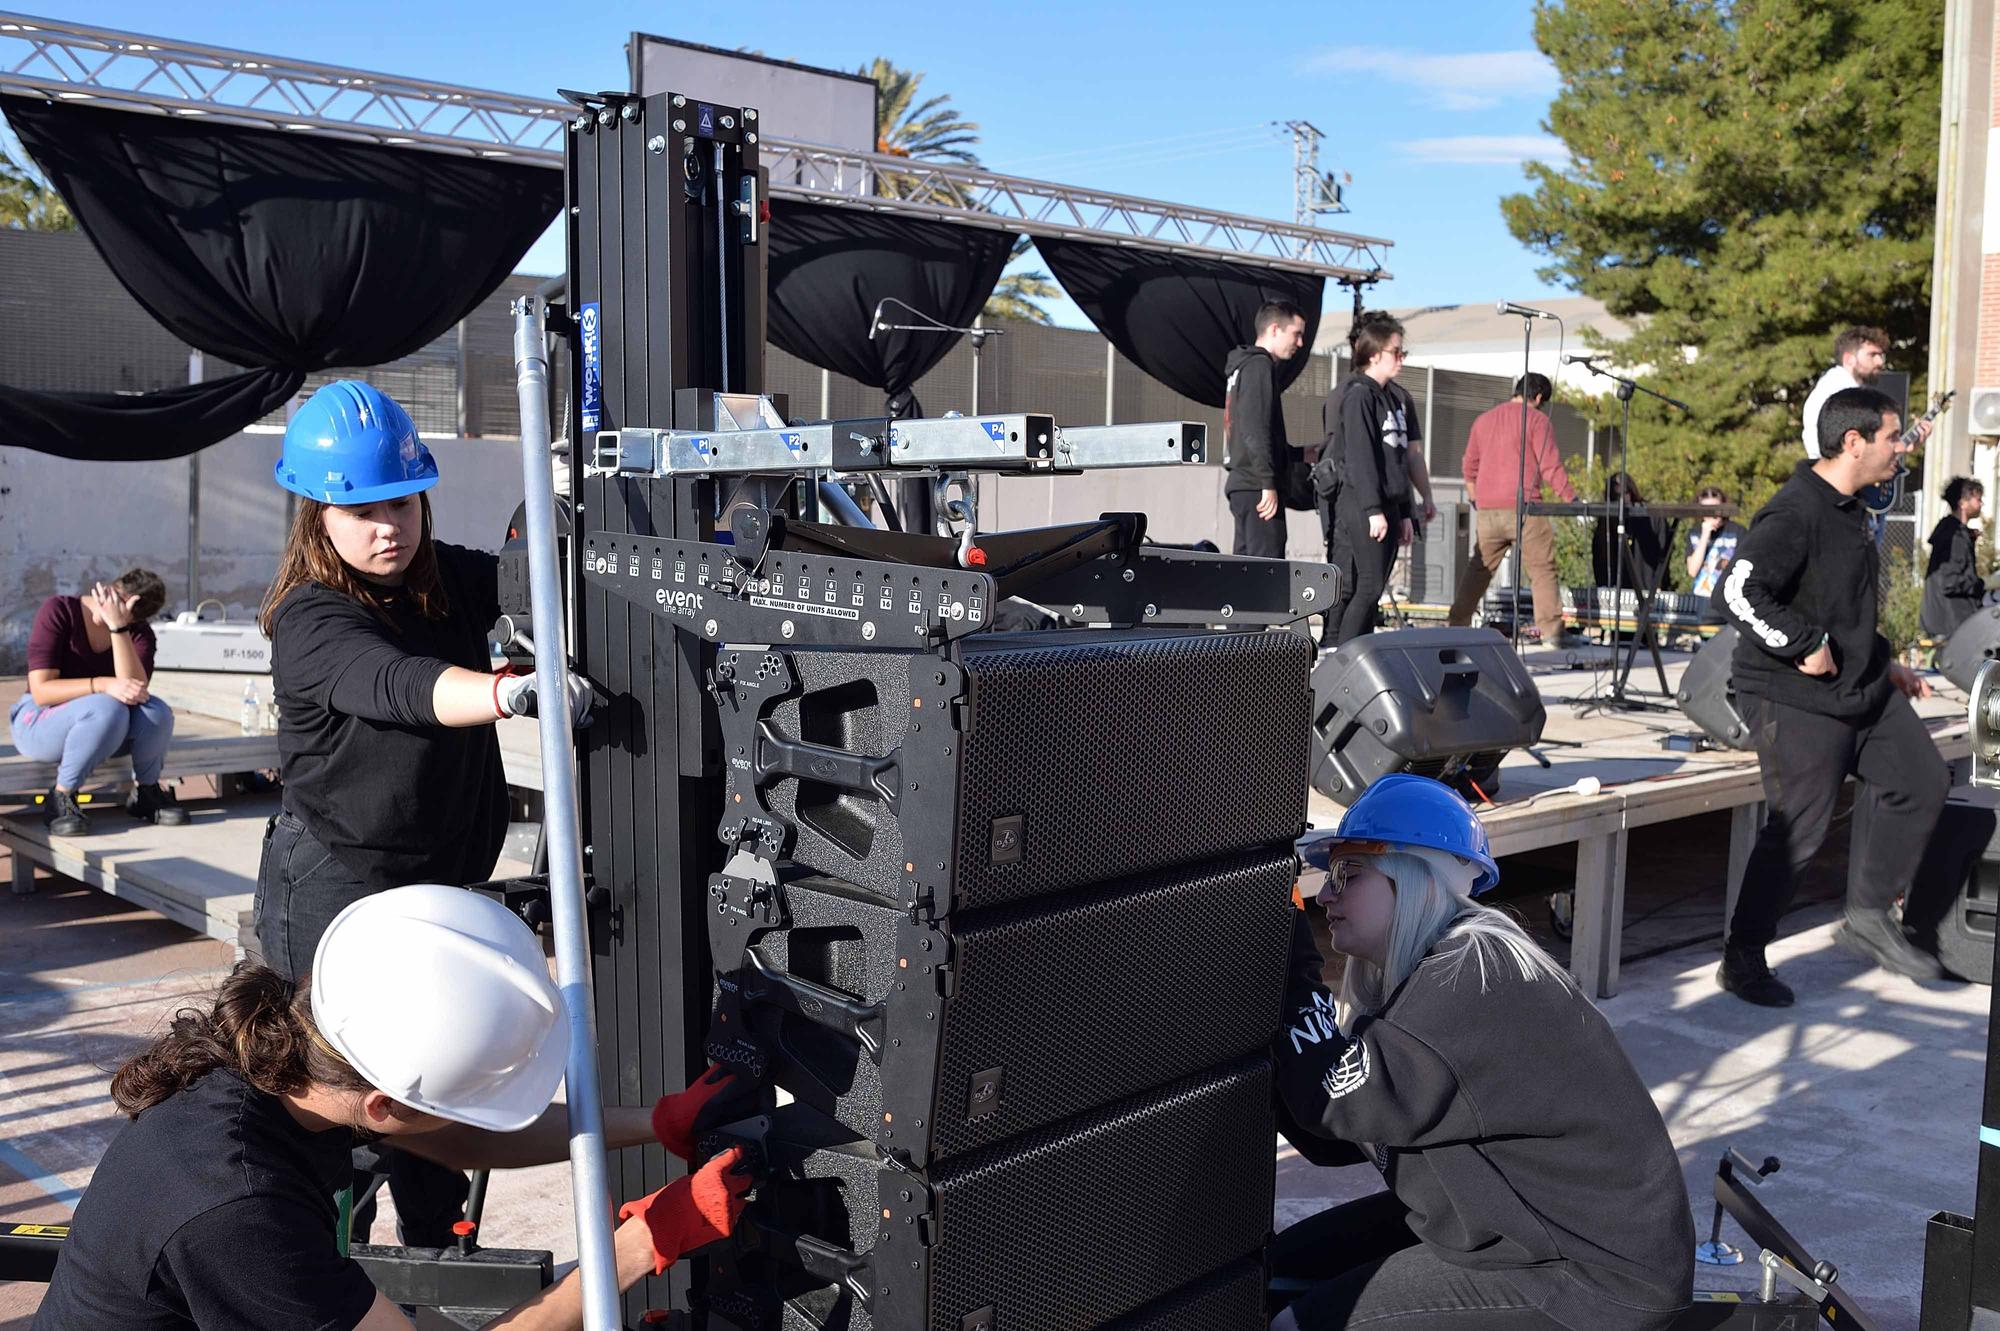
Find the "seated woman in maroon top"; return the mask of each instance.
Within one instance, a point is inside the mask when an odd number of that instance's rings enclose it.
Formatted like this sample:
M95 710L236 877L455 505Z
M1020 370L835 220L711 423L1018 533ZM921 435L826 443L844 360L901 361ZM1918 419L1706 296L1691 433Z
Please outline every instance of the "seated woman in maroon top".
M158 782L175 721L171 709L148 691L156 644L149 622L165 604L165 585L153 572L135 567L110 584L96 583L84 596L52 595L39 608L31 630L28 654L28 692L14 705L10 718L15 745L25 756L59 766L55 783L46 801L45 816L53 835L76 836L89 832L89 821L77 803L77 791L93 769L108 757L130 753L137 784L125 807L133 816L165 827L186 824L188 815Z

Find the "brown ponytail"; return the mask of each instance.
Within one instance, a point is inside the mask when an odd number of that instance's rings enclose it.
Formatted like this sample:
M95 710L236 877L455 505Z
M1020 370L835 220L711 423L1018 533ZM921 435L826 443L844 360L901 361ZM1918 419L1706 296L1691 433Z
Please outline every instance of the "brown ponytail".
M315 1083L335 1089L367 1090L371 1085L331 1049L312 1022L307 984L295 984L269 969L248 961L238 964L222 985L207 1013L193 1007L176 1010L167 1033L119 1068L110 1088L119 1110L133 1117L187 1088L217 1068L235 1072L253 1087L270 1095L298 1093Z

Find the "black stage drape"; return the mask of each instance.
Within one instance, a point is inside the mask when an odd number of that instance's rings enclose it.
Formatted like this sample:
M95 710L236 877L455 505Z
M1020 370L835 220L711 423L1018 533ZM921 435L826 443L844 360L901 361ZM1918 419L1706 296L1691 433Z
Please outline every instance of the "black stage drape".
M956 333L870 332L878 303L889 296L921 313L888 306L883 322L920 325L926 316L950 327L969 327L996 286L1011 251L1014 235L1000 230L791 201L774 201L768 239L769 340L808 362L884 390L890 401L889 412L902 417L919 413L911 388L960 340Z
M0 388L0 442L88 460L147 460L185 455L222 439L281 406L314 370L382 364L414 352L457 323L496 288L561 206L562 175L543 167L209 123L205 121L7 95L0 107L122 284L167 330L209 355L254 369L216 381L133 396L36 393Z
M1225 401L1224 363L1230 349L1254 341L1253 321L1258 307L1273 298L1292 301L1306 316L1305 349L1310 349L1319 324L1324 281L1320 276L1232 263L1204 257L1150 252L1094 242L1036 237L1034 242L1056 280L1115 347L1142 370L1187 397L1219 409ZM1287 387L1307 365L1304 352L1278 365L1278 388Z

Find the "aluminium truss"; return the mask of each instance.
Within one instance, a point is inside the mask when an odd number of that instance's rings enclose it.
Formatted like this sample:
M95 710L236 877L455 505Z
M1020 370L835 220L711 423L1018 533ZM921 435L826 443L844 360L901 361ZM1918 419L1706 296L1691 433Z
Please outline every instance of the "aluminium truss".
M289 59L0 11L0 91L292 132L300 132L560 168L563 135L581 113L567 103ZM1367 282L1388 277L1383 261L1391 242L1278 221L992 173L979 168L829 148L772 137L760 145L770 169L772 197L948 220L1026 234L1087 240Z

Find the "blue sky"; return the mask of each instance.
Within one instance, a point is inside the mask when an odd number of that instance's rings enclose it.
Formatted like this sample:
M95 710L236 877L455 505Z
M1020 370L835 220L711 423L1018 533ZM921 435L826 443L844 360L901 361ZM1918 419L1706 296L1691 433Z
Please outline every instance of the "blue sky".
M1348 214L1322 224L1391 239L1392 280L1370 302L1400 307L1532 299L1552 292L1533 275L1538 259L1512 240L1499 216L1499 198L1522 187L1519 159L1560 153L1539 126L1556 85L1552 69L1533 51L1529 0L1430 0L1404 5L1285 7L1173 0L1143 6L1018 0L1016 4L756 3L687 7L600 1L586 6L503 0L351 0L338 4L27 0L23 9L71 21L392 73L547 96L560 86L594 89L624 86L624 40L634 29L851 71L879 54L926 74L924 91L949 93L960 112L981 126L981 160L994 169L1264 216L1291 216L1290 138L1271 123L1305 118L1325 132L1321 166L1349 173ZM522 266L542 272L561 266L559 245L540 245ZM1084 322L1065 301L1059 322Z

